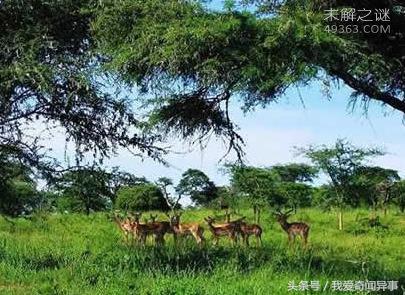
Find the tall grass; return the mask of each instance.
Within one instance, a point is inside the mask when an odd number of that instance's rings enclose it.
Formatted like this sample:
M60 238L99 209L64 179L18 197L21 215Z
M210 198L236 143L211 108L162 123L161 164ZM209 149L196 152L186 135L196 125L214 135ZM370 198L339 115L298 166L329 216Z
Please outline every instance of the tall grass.
M264 230L262 247L233 246L224 238L217 247L212 246L209 230L204 231L208 241L201 250L192 239L185 239L177 249L169 236L164 247L155 247L150 240L145 248L126 245L118 229L105 213L86 216L77 214L61 215L39 215L29 219L15 219L13 224L0 219L0 294L282 294L293 294L287 290L288 281L317 280L323 282L337 280L397 280L405 286L405 255L404 251L405 217L394 212L381 220L388 228L371 228L357 220L369 214L364 210L354 210L345 214L345 228L342 232L336 229L335 215L314 209L306 209L291 217L290 220L302 220L310 224L309 247L305 252L299 245L289 249L286 235L270 215L263 215L262 225ZM205 216L215 214L207 210L189 210L182 217L183 221L202 221ZM333 292L329 290L321 294L353 294L353 292ZM252 221L250 211L241 211ZM387 294L403 294L401 290ZM160 220L166 219L161 213Z

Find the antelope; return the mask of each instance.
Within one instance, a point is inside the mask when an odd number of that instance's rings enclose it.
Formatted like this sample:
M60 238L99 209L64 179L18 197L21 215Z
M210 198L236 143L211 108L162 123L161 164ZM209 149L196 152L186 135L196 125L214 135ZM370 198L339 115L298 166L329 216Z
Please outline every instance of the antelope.
M224 236L226 236L231 239L232 243L236 245L237 234L241 232L240 225L240 223L243 218L240 219L232 222L221 224L219 224L213 225L214 220L212 217L208 216L208 217L203 219L207 222L207 223L210 230L214 239L214 245L217 245L219 241L219 237Z
M204 238L203 234L204 230L199 223L180 223L180 217L182 213L178 213L172 216L167 216L170 218L170 222L172 230L173 230L174 234L175 243L177 243L177 236L183 236L192 235L196 241L198 245L202 245L205 239Z
M257 245L261 245L262 243L261 237L262 233L262 229L259 225L255 224L249 224L245 222L240 222L240 231L243 239L246 245L249 246L249 238L252 234L253 235L256 237L256 241Z
M171 224L162 222L144 223L146 224L142 223L139 222L141 214L142 213L137 213L136 212L134 221L132 225L132 230L134 234L134 235L138 237L141 244L145 245L146 239L148 235L154 235L155 237L155 241L156 245L160 245L164 244L164 236L170 229L170 225Z
M128 243L129 241L129 237L132 236L133 231L132 230L132 220L131 222L130 218L127 218L123 220L122 220L116 215L118 214L114 214L114 220L115 222L123 233L124 234L125 242Z
M308 225L302 222L297 222L289 223L288 224L287 219L291 214L292 210L290 210L285 213L277 212L275 213L277 221L281 226L284 231L288 234L288 239L290 246L292 242L294 242L297 235L301 236L303 243L304 247L306 247L307 243L308 236L310 228Z

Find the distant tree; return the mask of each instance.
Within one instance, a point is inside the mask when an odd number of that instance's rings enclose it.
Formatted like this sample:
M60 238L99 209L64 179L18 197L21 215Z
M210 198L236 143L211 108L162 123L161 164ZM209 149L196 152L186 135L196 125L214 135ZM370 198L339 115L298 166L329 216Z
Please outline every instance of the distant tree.
M277 187L280 195L284 196L287 200L285 206L293 208L295 212L298 207L305 207L310 206L312 201L313 189L310 185L302 183L292 182L280 182Z
M357 168L353 176L354 191L358 196L358 200L365 200L369 206L370 205L375 215L378 207L380 207L386 212L387 205L392 200L393 194L391 188L394 183L400 179L397 171L376 166L366 166Z
M289 163L291 164L279 165L275 165L270 168L272 172L273 171L280 177L280 181L278 185L279 194L283 195L287 200L286 206L291 207L296 211L297 207L305 206L309 206L311 204L312 192L312 187L306 182L312 182L318 173L317 168L307 164L299 163Z
M138 177L130 173L122 171L120 171L118 167L114 167L111 172L105 172L106 174L106 178L105 176L107 186L108 186L111 193L110 197L113 204L114 203L117 196L117 193L120 188L128 186L134 186L148 183L147 179L144 177Z
M234 188L230 186L218 186L217 189L217 198L212 201L219 209L227 209L231 207L235 208L236 210L237 201L237 197L236 199Z
M54 191L58 192L64 201L64 204L72 204L71 210L78 211L82 211L89 215L91 210L96 211L104 210L111 206L112 192L109 186L109 174L102 169L97 167L90 167L88 168L81 168L77 170L74 170L63 173L60 177L54 178L50 184L50 186Z
M149 183L145 183L132 186L126 186L119 189L117 193L117 198L115 203L115 207L122 210L129 211L139 211L156 210L167 211L169 208L164 198L161 190L155 184Z
M336 208L338 213L338 226L341 231L343 228L343 210L345 205L355 203L358 201L353 199L355 196L355 187L353 183L353 178L359 168L364 167L364 163L371 157L383 155L384 154L381 150L374 148L359 148L352 145L346 141L339 138L332 147L324 146L310 146L307 148L300 149L300 152L311 160L317 168L328 176L330 180L330 185L333 189L334 193L328 195L333 198L327 203Z
M175 189L178 194L190 197L193 202L198 205L207 205L217 197L217 188L215 185L204 172L196 169L189 169L183 173L179 183L178 184Z
M321 185L313 188L312 203L312 204L325 210L331 209L333 206L334 200L336 199L335 192L334 188L329 184L323 184Z
M160 177L156 182L156 184L160 189L163 194L163 197L168 207L171 211L171 214L174 216L176 210L180 208L181 208L180 201L182 197L182 194L177 193L177 196L173 196L170 190L171 186L173 189L173 183L172 179L165 177Z
M280 177L282 182L312 182L315 177L316 177L318 172L316 168L310 165L301 163L292 163L284 165L275 165L270 168L277 173Z
M253 207L256 222L260 221L261 208L266 205L281 207L287 203L287 199L280 192L278 185L280 181L280 177L273 171L269 169L236 165L230 165L228 168L230 175L230 182L236 193L243 198L247 198Z
M65 173L49 179L50 192L59 194L61 200L54 200L60 210L75 211L84 211L89 214L90 210L96 211L103 210L111 206L115 201L118 190L122 187L147 183L147 179L137 177L132 174L118 170L116 167L109 171L97 166L81 167L77 169L66 171Z
M405 209L405 180L402 179L394 183L393 187L393 191L394 201L399 207L401 212L404 213Z

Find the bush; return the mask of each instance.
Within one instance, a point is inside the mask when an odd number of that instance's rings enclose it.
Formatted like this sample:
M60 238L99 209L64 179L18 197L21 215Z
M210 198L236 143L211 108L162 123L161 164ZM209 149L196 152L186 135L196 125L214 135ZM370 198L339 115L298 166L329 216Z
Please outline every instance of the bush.
M117 197L115 205L116 208L127 211L135 211L156 210L160 210L165 211L170 210L164 198L162 193L158 187L152 184L142 184L140 185L125 187L121 188L117 193Z
M7 185L1 186L2 190L0 193L0 212L3 214L14 217L22 215L31 213L35 208L38 202L38 196L37 192L33 183L16 180L12 181Z

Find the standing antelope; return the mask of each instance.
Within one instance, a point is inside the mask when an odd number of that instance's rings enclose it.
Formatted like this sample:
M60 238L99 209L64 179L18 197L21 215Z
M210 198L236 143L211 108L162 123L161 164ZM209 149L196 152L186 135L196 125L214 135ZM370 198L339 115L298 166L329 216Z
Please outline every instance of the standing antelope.
M219 237L223 236L227 236L231 240L234 245L236 244L237 234L241 232L240 227L240 222L243 218L236 221L222 224L219 224L213 225L214 220L212 217L208 216L208 217L203 219L207 222L207 223L210 230L214 239L214 245L217 245L219 241Z
M123 233L124 234L125 242L128 243L129 241L129 237L132 237L132 232L133 234L132 227L132 223L133 223L130 218L127 218L123 220L119 218L117 214L114 214L114 220L115 222Z
M256 237L256 242L258 246L262 244L261 236L262 234L262 229L259 225L255 224L249 224L245 222L240 222L240 229L242 237L246 245L249 246L249 238L252 234L253 235Z
M198 245L202 245L205 239L204 238L203 234L204 230L199 223L180 223L180 217L182 213L178 213L172 216L169 216L172 229L174 233L175 242L177 243L177 236L183 236L192 235L196 241Z
M146 239L148 235L154 235L156 245L160 245L164 244L164 236L170 229L170 225L171 224L162 222L144 223L140 223L140 219L141 213L136 213L132 228L134 234L138 237L141 244L145 245Z
M291 214L292 210L290 210L285 213L277 212L275 213L277 221L281 225L282 229L288 234L289 245L290 244L295 241L295 237L298 235L301 236L303 243L304 247L306 247L310 227L307 224L300 222L287 223L287 219Z

